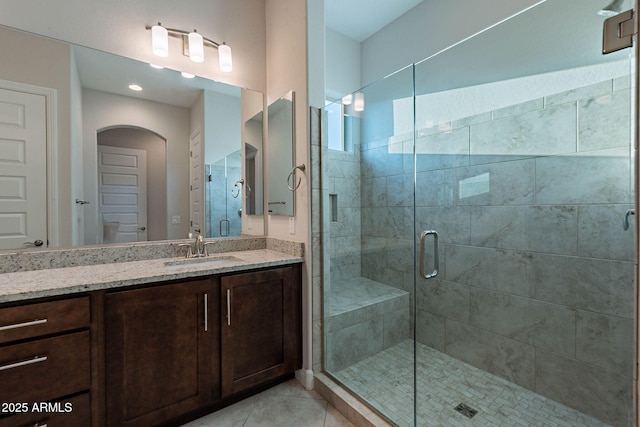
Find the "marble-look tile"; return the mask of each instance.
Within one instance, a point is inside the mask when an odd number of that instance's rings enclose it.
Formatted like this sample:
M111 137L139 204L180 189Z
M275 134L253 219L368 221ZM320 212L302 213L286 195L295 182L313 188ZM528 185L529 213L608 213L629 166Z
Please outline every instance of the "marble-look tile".
M381 147L364 151L361 165L362 171L362 176L366 179L370 177L376 176L397 175L403 173L403 155L399 154L392 154L388 152L388 146L383 146Z
M472 126L470 147L471 159L471 164L489 163L541 156L545 156L575 152L577 139L576 128L576 107L571 105L563 105L542 110L505 118Z
M418 307L416 318L416 328L415 335L418 342L439 351L444 352L446 348L445 337L445 330L446 322L445 318L433 314L429 312L425 311Z
M475 327L450 320L446 322L446 354L529 389L535 389L535 374L534 370L535 356L535 351L534 347L499 335L484 331Z
M471 234L470 225L471 212L469 207L459 206L448 206L444 207L418 207L415 209L416 221L416 235L425 230L436 230L439 235L439 243L444 244L458 244L465 245L470 243L470 238Z
M535 282L533 276L533 256L527 252L448 245L446 253L447 261L446 280L459 283L526 297L533 297L535 293Z
M400 175L388 176L386 180L386 200L388 206L413 206L414 202L414 187L413 183L414 179L412 174L404 174Z
M416 140L416 171L419 172L444 169L454 167L467 166L469 163L469 128L454 129L450 132L442 132L437 134L420 137Z
M629 147L631 143L631 94L629 90L624 90L583 100L579 102L579 152L618 147Z
M468 323L488 331L534 346L569 355L575 355L575 342L576 318L575 311L563 306L486 290L471 287L469 299L469 312Z
M449 204L462 205L489 206L506 206L532 204L534 199L535 162L531 159L503 162L472 166L447 170L446 179L445 201ZM418 175L418 184L421 179Z
M611 93L613 86L612 80L606 80L594 84L577 88L556 94L546 96L545 100L547 106L556 105L566 103L572 103L576 101L597 96L608 93Z
M452 121L451 124L452 128L455 129L463 127L467 127L476 124L491 121L492 117L491 112L487 112L479 114Z
M599 203L631 203L630 178L631 174L629 148L618 148L561 156L543 157L536 159L536 204L542 204L561 205L566 204L593 204L595 200Z
M437 278L426 280L419 280L417 287L417 305L418 309L424 311L449 319L453 319L465 323L469 323L470 295L470 288L468 286L442 280Z
M386 255L387 265L397 271L413 271L413 266L414 244L412 240L388 239L386 247Z
M344 208L338 207L337 212L337 221L334 222L330 222L330 231L331 237L336 237L359 236L361 232L361 208L358 207L354 208Z
M612 261L541 254L533 254L533 270L531 275L536 287L536 299L580 309L591 310L596 312L629 318L633 318L633 264L629 262Z
M623 227L623 219L626 211L633 208L633 205L622 205L592 205L579 207L578 236L578 252L580 256L626 261L633 261L634 255L634 240L633 231L636 226L636 216L629 216L630 228L625 231Z
M404 211L402 207L376 207L372 208L362 208L362 231L363 235L378 237L394 238L402 235L404 227Z
M282 427L323 427L326 415L327 403L323 400L299 398L275 397L263 397L258 401L243 427L270 427L274 425Z
M613 79L613 91L619 91L625 89L630 89L632 86L633 75L626 75Z
M383 348L389 348L409 338L410 328L410 324L408 298L405 298L407 305L403 308L384 315L383 318L383 331L384 335L383 340Z
M589 364L570 359L539 349L536 354L536 392L615 426L620 427L631 425L632 417L632 378L613 374Z
M474 246L503 249L527 250L529 245L526 231L528 227L529 207L525 206L487 206L483 207L471 207L470 243Z
M361 205L361 189L360 180L356 178L335 178L335 192L338 196L339 207L346 208L359 208Z
M370 177L361 181L362 191L362 207L380 207L387 206L387 191L386 176L381 177Z
M587 363L598 366L608 371L631 377L633 373L633 327L633 319L616 317L582 310L577 310L576 344L576 358Z
M578 250L578 208L574 206L540 206L531 206L528 212L527 223L525 229L528 241L528 250L535 252L540 252L554 254L576 255Z
M252 396L241 401L231 406L222 409L184 425L183 427L243 427L252 411L256 406L257 401L259 400L259 396Z
M445 195L445 171L443 170L436 171L420 172L416 174L415 193L415 205L423 207L432 206L444 206L446 198ZM408 183L409 187L413 190L414 184L412 178Z
M326 356L325 365L330 371L342 369L376 353L383 349L383 324L382 319L375 319L357 324L332 333L327 334L326 349Z
M524 114L533 111L542 110L544 107L544 97L536 99L513 105L492 111L492 116L493 120L504 118L510 116L515 116Z

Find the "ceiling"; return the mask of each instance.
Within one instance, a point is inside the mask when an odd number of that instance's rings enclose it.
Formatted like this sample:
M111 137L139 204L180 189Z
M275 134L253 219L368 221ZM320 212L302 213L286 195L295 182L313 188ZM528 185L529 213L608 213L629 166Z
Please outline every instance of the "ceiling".
M325 25L333 30L343 34L354 40L361 42L365 40L414 7L423 2L422 0L325 0Z

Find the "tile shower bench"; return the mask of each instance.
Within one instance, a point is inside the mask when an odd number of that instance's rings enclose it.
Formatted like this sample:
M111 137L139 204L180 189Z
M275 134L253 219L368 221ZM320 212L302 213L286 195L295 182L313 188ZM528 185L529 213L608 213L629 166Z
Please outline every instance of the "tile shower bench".
M410 336L410 297L408 292L390 286L364 277L358 277L332 283L329 295L328 313L325 325L327 329L327 346L326 367L332 371L338 371L375 354L402 341Z

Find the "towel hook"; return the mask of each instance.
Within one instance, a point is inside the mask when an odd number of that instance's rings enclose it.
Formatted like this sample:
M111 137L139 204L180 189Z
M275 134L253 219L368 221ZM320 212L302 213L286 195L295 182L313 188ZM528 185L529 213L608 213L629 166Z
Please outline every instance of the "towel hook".
M231 189L231 194L233 198L238 198L239 194L240 195L241 190L238 186L239 183L241 187L243 186L245 182L244 179L240 179L234 183L234 187L238 190L237 191L234 195L234 189Z
M287 185L290 191L296 191L299 187L301 183L301 178L299 178L297 184L293 188L290 184L289 186L289 182L293 176L293 179L292 184L295 183L295 173L297 169L298 169L303 172L304 172L306 168L305 164L301 164L301 165L296 166L292 169L287 178Z

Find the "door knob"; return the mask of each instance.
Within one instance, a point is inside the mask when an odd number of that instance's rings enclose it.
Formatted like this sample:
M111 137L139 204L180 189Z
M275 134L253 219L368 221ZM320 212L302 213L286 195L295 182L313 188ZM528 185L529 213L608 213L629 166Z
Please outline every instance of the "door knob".
M147 230L146 229L146 227L142 226L144 227L138 227L138 230L143 231Z
M38 239L33 242L26 242L23 244L28 245L32 245L38 247L43 245L45 243L42 240Z

